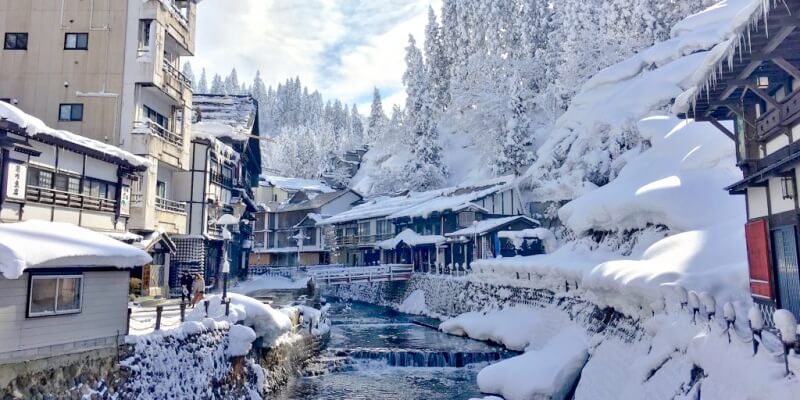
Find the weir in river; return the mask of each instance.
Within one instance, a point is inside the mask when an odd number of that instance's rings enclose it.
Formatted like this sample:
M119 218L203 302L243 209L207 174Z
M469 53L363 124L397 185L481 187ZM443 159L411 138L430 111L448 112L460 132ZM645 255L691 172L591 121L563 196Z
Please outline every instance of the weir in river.
M362 303L347 303L334 300L328 315L332 323L330 338L321 355L312 362L305 375L291 379L285 388L276 394L278 399L331 399L354 398L377 399L468 399L472 397L481 397L475 379L479 370L489 363L515 355L498 346L449 335L412 322L418 320L434 326L438 324L436 320L400 313L388 308Z

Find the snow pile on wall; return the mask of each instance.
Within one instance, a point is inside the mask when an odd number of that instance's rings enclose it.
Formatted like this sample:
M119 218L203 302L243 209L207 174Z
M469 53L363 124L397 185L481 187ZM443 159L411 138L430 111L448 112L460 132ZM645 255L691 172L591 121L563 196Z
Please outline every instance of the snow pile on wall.
M240 322L253 329L256 336L263 339L262 347L274 347L283 342L290 339L292 328L292 322L286 314L274 309L270 306L250 297L234 293L227 293L231 302L228 316L225 315L225 306L221 301L221 295L213 295L205 297L209 302L208 318L218 321L226 321L232 323ZM202 321L206 319L205 309L201 303L186 316L187 321Z
M526 239L534 238L539 239L542 244L545 253L553 253L558 247L558 240L553 232L546 228L536 228L532 229L526 229L515 231L502 231L498 232L498 237L503 238L510 239L516 248L521 248Z
M127 267L142 266L152 261L151 257L145 252L132 246L116 240L106 235L70 224L35 220L0 225L0 272L6 279L18 279L27 268L42 268L80 266Z
M542 399L562 400L567 398L588 357L586 338L581 331L570 331L560 333L541 348L528 351L524 354L507 359L491 365L481 370L478 375L477 380L481 392L502 395L504 399L511 400Z
M259 392L264 385L265 373L261 367L251 362L245 362L243 370L244 377L243 384L236 383L238 379L231 376L233 370L230 357L245 354L245 340L256 337L249 328L242 326L231 326L226 322L220 322L206 319L202 322L185 322L177 329L138 336L128 336L126 341L133 346L133 353L121 362L121 367L131 374L118 390L122 398L152 399L183 398L230 398L261 399Z
M628 255L587 245L588 240L570 242L551 254L504 259L482 260L475 263L473 268L489 273L533 273L548 281L568 281L587 291L587 296L599 304L614 306L634 315L643 307L647 310L654 297L661 296L660 285L677 285L698 291L709 291L721 301L748 301L746 259L743 227L745 220L745 206L742 198L728 195L722 188L742 177L735 165L733 143L708 124L685 122L666 116L653 116L639 121L638 130L653 146L633 159L621 170L617 179L566 204L559 212L560 219L579 236L594 231L623 231L641 229L650 226L665 226L669 230L646 229L638 236Z
M529 347L534 348L540 348L561 330L572 324L564 314L551 309L534 309L527 307L515 306L496 311L472 312L465 313L441 323L440 330L450 334L502 344L508 349L521 351Z
M45 136L75 144L89 149L94 150L125 161L134 166L152 166L151 162L145 158L135 155L115 146L85 137L66 131L53 129L49 127L41 120L33 116L6 102L0 102L0 119L5 119L17 125L21 128L27 130L27 134L31 137L41 136Z
M430 311L429 311L425 302L425 296L424 291L420 290L414 290L399 306L397 310L404 313L422 315L430 315Z

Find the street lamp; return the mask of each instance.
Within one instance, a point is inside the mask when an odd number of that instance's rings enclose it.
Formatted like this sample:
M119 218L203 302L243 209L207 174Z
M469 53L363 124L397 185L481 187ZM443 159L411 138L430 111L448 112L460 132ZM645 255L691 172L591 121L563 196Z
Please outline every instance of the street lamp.
M228 257L228 250L229 244L232 239L232 234L228 227L231 226L239 226L240 218L245 206L242 202L231 204L235 215L228 214L224 214L217 219L214 224L222 227L223 251L221 270L223 275L223 291L222 300L224 301L227 296L227 289L230 270L230 263Z
M290 238L295 239L297 242L297 249L298 247L297 256L297 265L299 268L300 264L300 259L301 251L304 239L310 239L310 237L304 235L302 227L301 229L300 227L296 235L290 236Z
M477 238L478 222L479 221L475 220L472 225L473 225L473 263L478 257Z

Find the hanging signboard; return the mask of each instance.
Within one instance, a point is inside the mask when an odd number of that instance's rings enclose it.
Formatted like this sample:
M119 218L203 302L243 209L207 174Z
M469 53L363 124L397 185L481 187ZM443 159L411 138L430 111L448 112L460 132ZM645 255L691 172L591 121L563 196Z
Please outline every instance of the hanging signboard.
M14 162L10 162L8 165L8 171L7 175L8 179L6 186L6 199L24 201L25 199L27 174L27 165L22 163Z
M128 216L130 211L131 191L130 186L124 185L121 187L120 198L120 214L123 215Z

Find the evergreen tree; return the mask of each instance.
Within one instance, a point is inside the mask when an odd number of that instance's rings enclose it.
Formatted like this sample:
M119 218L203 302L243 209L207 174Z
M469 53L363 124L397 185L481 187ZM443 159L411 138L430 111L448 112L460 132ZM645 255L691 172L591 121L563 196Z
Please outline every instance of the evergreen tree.
M441 31L432 7L429 6L428 18L428 22L425 33L425 57L427 64L427 79L431 87L434 106L437 111L444 111L449 103L449 65L445 52Z
M239 94L240 88L236 68L233 68L229 76L225 78L224 83L224 94L235 95Z
M350 115L352 136L358 147L364 143L364 130L362 118L357 108L356 104L353 104L351 110L351 117Z
M197 90L197 84L191 65L189 61L188 61L183 64L182 70L182 74L192 83L192 88L195 93Z
M497 149L498 153L494 161L493 170L498 175L513 174L518 175L533 162L533 153L529 150L532 146L529 130L529 118L526 112L524 90L525 92L525 83L516 75L511 81L509 86L511 91L508 100L508 110L502 123Z
M210 89L210 93L213 94L226 94L225 90L225 86L219 74L215 74L212 80Z
M259 116L259 131L264 135L268 134L269 130L268 117L269 107L268 103L267 90L259 72L261 71L257 71L250 92L251 96L255 99L258 104Z
M380 92L376 86L373 93L373 97L370 114L368 121L366 133L366 144L371 145L375 144L383 134L383 130L386 123L386 117L383 110Z
M205 94L209 92L208 83L206 75L206 71L203 67L201 74L200 79L197 83L195 89L195 93L201 94Z
M416 190L424 190L434 188L444 184L446 172L441 156L441 147L438 141L438 131L434 117L432 97L426 77L426 70L421 51L417 47L413 36L409 35L409 44L406 48L406 61L407 69L403 76L403 81L408 96L406 100L406 110L411 143L412 158L405 168L410 186Z

